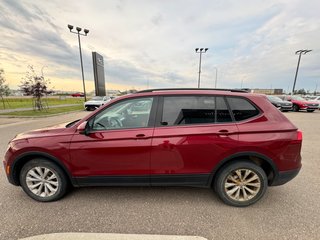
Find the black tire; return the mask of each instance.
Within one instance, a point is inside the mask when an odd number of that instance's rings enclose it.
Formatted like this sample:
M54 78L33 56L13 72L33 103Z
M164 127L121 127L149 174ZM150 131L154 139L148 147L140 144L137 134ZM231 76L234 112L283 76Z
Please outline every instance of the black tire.
M307 110L307 112L314 112L316 110Z
M67 177L61 168L54 163L45 159L33 159L25 164L20 172L20 184L25 193L35 200L42 202L49 202L58 200L63 197L66 193L69 185ZM58 186L54 187L55 192L51 195L47 196L40 196L34 193L28 186L27 179L27 174L30 178L30 171L34 170L37 167L43 170L48 169L50 174L56 177L52 180ZM39 182L38 178L36 182L28 181L30 186L30 182L34 184L40 183ZM50 191L49 188L42 186L42 190L46 188L46 190ZM43 185L48 184L46 183L42 182ZM51 188L54 186L50 184ZM44 180L45 181L48 179Z
M255 203L262 198L266 191L268 184L267 177L263 169L257 165L253 163L246 161L239 161L229 164L228 164L218 171L215 179L214 186L215 191L223 202L229 205L237 207L245 207L251 205ZM255 187L246 185L242 186L239 180L238 183L231 183L235 186L230 186L229 191L238 188L239 190L235 191L235 195L239 191L238 200L228 195L227 190L226 184L230 184L230 178L229 177L236 173L236 169L242 171L249 170L250 174L246 177L257 177L257 180L252 181L249 183L258 185L260 187ZM245 189L255 190L255 194L251 194L250 192ZM245 195L249 196L251 198L246 199ZM237 179L231 178L235 181Z
M298 105L293 105L293 110L294 112L298 112L299 110L300 109Z

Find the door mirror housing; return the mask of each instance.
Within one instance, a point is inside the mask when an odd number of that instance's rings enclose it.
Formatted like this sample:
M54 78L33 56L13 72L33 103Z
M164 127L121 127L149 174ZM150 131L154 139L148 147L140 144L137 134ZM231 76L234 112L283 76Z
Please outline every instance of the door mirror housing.
M85 121L83 122L77 127L77 131L81 134L88 135L88 131L87 124L89 122Z

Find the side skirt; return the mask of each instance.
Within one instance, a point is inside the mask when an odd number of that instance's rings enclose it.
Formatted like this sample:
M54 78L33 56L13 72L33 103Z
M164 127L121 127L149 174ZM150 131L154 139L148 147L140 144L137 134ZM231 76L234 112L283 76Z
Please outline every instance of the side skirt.
M74 179L77 184L76 185L80 187L91 186L181 186L204 187L210 187L208 184L210 178L210 174L165 174L163 175L154 175L132 176L102 176L80 177L75 177Z

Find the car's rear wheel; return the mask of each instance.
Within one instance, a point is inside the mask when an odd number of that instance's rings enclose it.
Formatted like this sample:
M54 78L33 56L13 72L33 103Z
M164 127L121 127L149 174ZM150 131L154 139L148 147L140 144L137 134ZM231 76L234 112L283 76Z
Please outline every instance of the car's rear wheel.
M67 190L68 185L68 181L66 176L64 172L55 164L45 159L35 159L26 163L23 167L20 173L20 183L24 191L32 198L38 201L45 202L55 201L59 199L64 196Z
M293 107L293 111L296 112L300 111L299 110L299 106L298 105L294 105Z
M268 186L267 177L263 169L257 165L253 163L245 161L240 161L233 163L229 164L222 168L217 174L216 179L214 184L215 190L219 197L227 204L233 206L240 207L244 207L253 204L263 197Z

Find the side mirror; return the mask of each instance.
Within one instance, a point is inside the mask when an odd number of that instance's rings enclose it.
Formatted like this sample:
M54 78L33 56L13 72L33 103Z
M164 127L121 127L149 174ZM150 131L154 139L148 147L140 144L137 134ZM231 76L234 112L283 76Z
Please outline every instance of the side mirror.
M81 134L88 135L87 126L87 121L82 122L77 128L77 131Z

